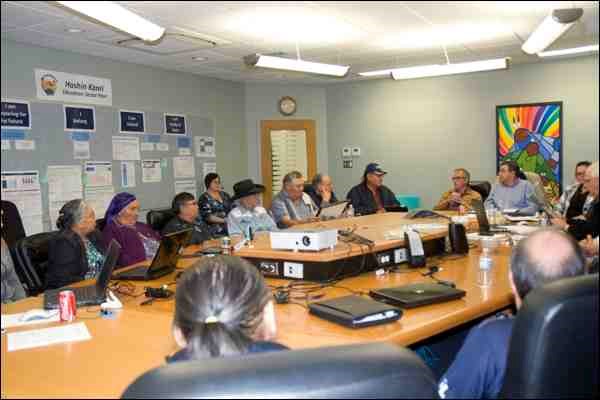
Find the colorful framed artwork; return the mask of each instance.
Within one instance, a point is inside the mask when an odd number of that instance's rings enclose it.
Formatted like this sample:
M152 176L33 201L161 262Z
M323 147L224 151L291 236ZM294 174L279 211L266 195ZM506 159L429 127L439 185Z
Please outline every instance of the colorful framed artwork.
M509 160L516 161L522 170L537 173L542 180L547 197L551 199L559 196L562 191L562 178L563 174L562 163L563 122L562 117L563 102L546 102L542 103L505 105L496 106L497 158L497 169L502 161Z

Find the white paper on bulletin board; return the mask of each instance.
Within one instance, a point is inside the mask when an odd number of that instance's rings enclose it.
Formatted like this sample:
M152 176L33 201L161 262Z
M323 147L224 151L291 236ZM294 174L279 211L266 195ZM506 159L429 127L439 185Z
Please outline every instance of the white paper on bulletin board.
M112 186L112 162L108 161L89 161L85 163L85 167L84 184L87 187L93 187Z
M181 157L174 157L173 159L174 179L185 178L195 178L195 170L194 157L183 156Z
M42 202L39 177L39 171L4 171L1 175L1 196L3 200L13 202L16 206L20 214L25 229L26 235L30 235L43 232L42 211Z
M112 136L113 154L113 159L126 161L137 160L141 160L140 152L139 137L119 136Z
M58 216L59 211L65 203L71 200L83 198L82 173L82 169L81 165L58 165L56 166L48 166L47 172L48 182L49 204L49 212L51 228L54 229L56 220Z
M114 186L105 186L103 187L86 187L84 191L84 197L86 201L94 210L97 218L103 218L108 207L111 201L114 196Z

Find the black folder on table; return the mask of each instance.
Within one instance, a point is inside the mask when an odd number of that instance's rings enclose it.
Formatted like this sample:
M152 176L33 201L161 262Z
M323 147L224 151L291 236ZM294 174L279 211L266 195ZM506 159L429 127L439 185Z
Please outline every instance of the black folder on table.
M402 316L402 312L399 308L357 296L346 296L329 300L309 304L309 309L311 313L324 319L350 327L357 328L381 324L398 320Z
M409 308L448 301L465 297L466 291L437 283L417 283L398 287L373 290L368 293L373 299L403 308Z

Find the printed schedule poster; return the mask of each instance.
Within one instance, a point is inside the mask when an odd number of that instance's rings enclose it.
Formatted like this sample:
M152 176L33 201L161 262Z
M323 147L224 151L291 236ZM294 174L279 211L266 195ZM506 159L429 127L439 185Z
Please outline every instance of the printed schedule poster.
M31 129L30 106L29 102L16 100L1 99L1 129Z
M42 219L42 201L39 177L39 171L3 171L1 175L1 196L3 200L10 201L15 204L19 212L27 235L39 233L44 231Z
M120 124L119 122L120 129L120 133L145 134L145 116L144 112L138 111L134 111L120 110L119 114Z
M164 114L165 133L169 135L187 135L186 124L186 116L181 114Z
M93 107L74 106L64 105L65 131L80 131L95 132L95 108Z
M95 187L112 186L112 162L108 161L89 161L85 163L85 168L84 183L86 187Z

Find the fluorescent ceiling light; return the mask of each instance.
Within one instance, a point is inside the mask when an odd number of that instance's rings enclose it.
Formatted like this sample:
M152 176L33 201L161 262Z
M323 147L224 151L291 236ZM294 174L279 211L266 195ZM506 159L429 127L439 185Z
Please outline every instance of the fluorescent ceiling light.
M540 25L536 29L522 46L522 50L526 53L531 54L535 54L543 51L574 25L573 24L583 15L583 9L579 8L574 8L570 9L566 9L554 10L551 15L548 15Z
M358 75L368 77L377 76L390 75L394 69L384 69L386 70L382 70L370 71L358 73Z
M583 53L598 52L599 50L599 46L597 43L596 45L592 45L580 47L572 48L557 50L542 52L538 53L538 56L543 57L551 57L567 55Z
M137 37L145 41L152 42L159 40L165 34L165 29L147 20L132 12L113 2L107 1L58 1L58 3L81 14L85 15L95 20L111 26Z
M348 72L350 66L345 66L304 61L300 59L293 59L255 54L244 58L247 65L273 69L303 72L340 77L345 76Z
M491 70L504 69L508 68L508 58L503 58L499 59L493 59L480 61L451 64L446 64L419 66L387 70L360 73L360 75L365 76L370 73L370 76L387 74L391 73L393 79L398 80L410 79L440 76Z

